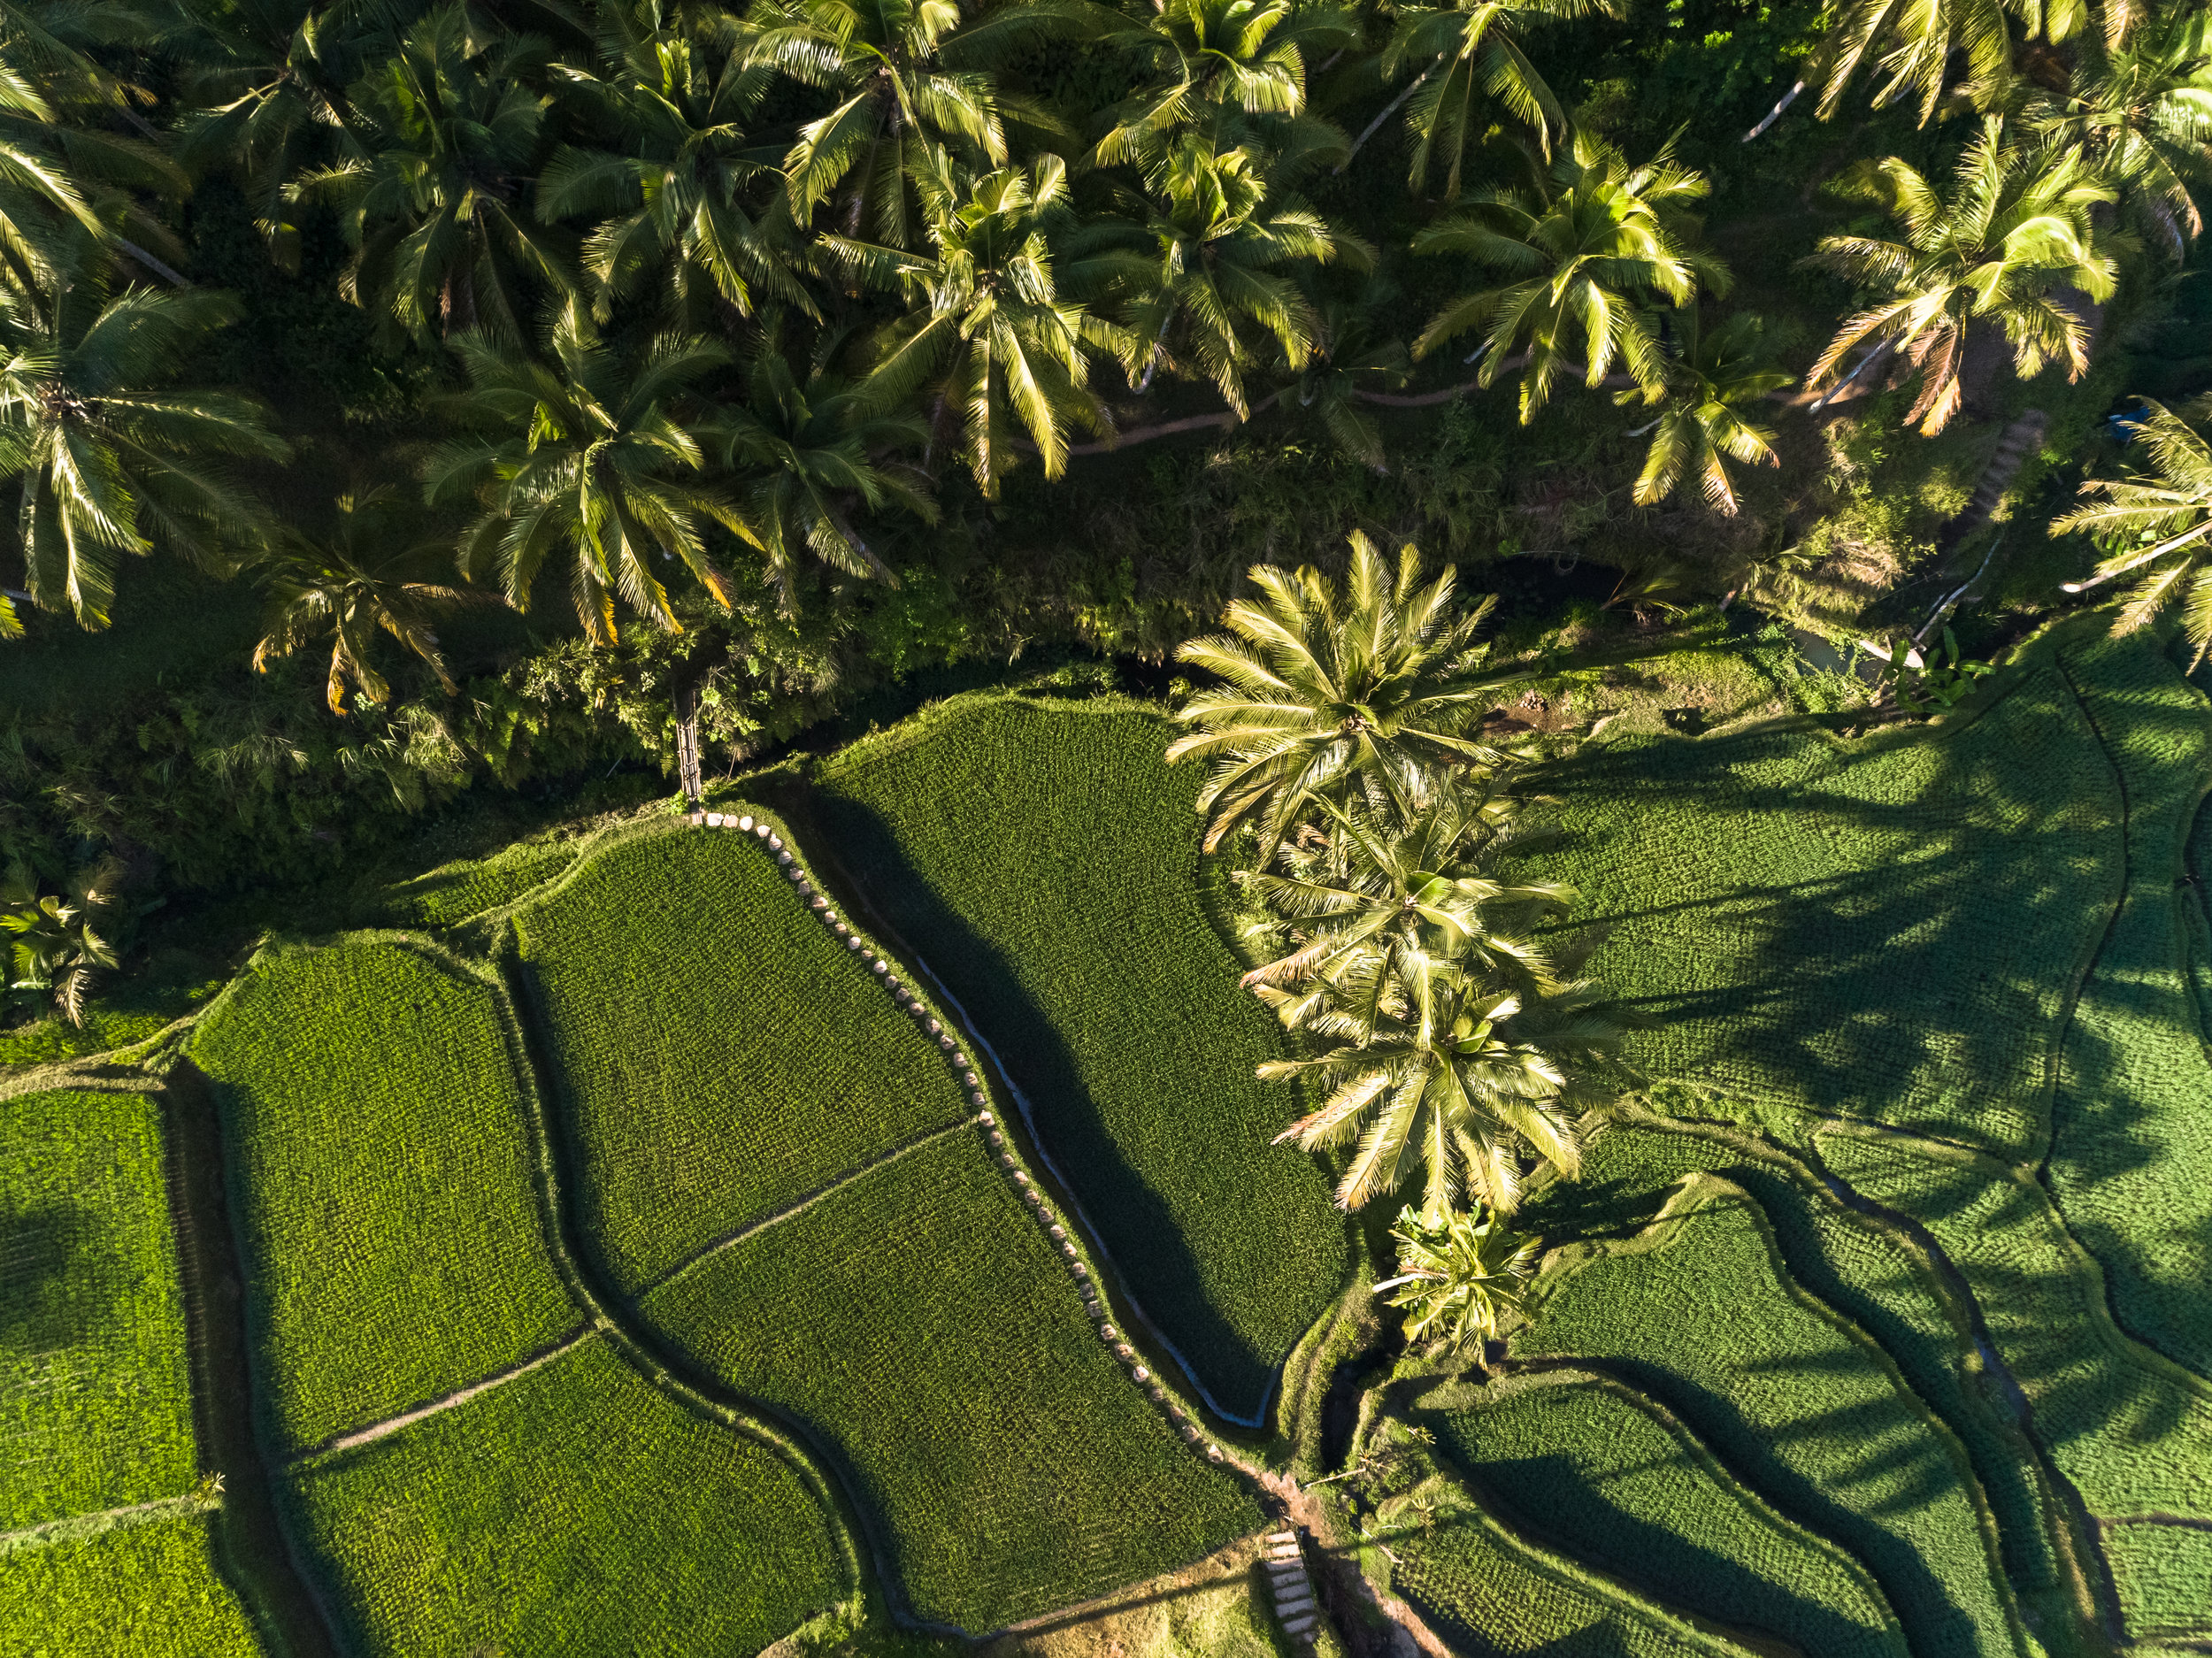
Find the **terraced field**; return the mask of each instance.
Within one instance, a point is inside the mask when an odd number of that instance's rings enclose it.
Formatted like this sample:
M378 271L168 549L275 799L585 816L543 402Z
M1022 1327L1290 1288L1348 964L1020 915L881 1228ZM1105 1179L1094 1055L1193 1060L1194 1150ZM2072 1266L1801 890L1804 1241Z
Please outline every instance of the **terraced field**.
M1256 1424L1267 1408L1279 1365L1339 1288L1349 1264L1342 1224L1330 1208L1328 1178L1308 1160L1269 1143L1302 1109L1293 1091L1256 1082L1253 1067L1279 1053L1279 1033L1262 1007L1235 988L1240 965L1202 910L1193 805L1203 769L1162 764L1168 728L1157 707L1115 699L1074 703L988 694L958 700L838 755L818 769L811 802L827 846L871 908L923 962L984 1036L1025 1101L1044 1149L1142 1308L1224 1414Z
M584 1225L649 1329L723 1388L772 1407L840 1470L906 1604L924 1621L980 1631L1190 1562L1259 1523L1238 1481L1194 1455L1178 1429L1191 1418L1114 1351L1089 1263L1018 1160L949 1025L819 893L782 837L678 829L608 843L512 919L516 948L558 1069L585 1183Z

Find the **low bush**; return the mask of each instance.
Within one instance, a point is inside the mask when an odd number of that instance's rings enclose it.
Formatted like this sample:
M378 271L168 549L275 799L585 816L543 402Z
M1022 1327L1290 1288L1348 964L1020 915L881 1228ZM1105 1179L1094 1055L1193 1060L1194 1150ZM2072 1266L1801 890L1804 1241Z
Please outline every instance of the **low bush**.
M1921 1658L2030 1650L1997 1562L1996 1536L1962 1447L1913 1394L1870 1339L1789 1282L1756 1205L1727 1182L1705 1175L1687 1182L1660 1221L1626 1242L1569 1247L1532 1322L1511 1344L1516 1358L1586 1357L1670 1409L1745 1481L1793 1520L1841 1545L1871 1571Z
M1839 1548L1785 1519L1740 1485L1678 1423L1626 1388L1598 1376L1561 1370L1483 1386L1450 1388L1428 1396L1416 1420L1437 1432L1440 1448L1470 1472L1510 1512L1573 1554L1706 1619L1780 1636L1801 1652L1828 1658L1907 1658L1902 1632L1873 1579Z
M849 958L851 951L809 910L764 843L749 834L690 832L672 824L666 832L605 843L550 893L525 907L513 921L524 984L541 1020L578 1166L577 1204L581 1228L624 1293L636 1293L695 1250L813 1191L891 1146L957 1121L967 1110L939 1048Z
M367 935L324 948L278 950L259 960L195 1029L188 1054L211 1080L222 1125L228 1192L243 1258L258 1397L278 1445L299 1449L446 1393L554 1342L583 1322L551 1263L533 1194L528 1132L499 993L452 962L396 938Z
M261 1658L261 1649L236 1597L219 1575L211 1552L208 1519L195 1513L0 1554L0 1649L17 1658Z
M1344 1227L1330 1206L1330 1181L1309 1159L1270 1142L1302 1109L1294 1092L1255 1080L1254 1067L1282 1052L1274 1021L1236 986L1240 965L1202 905L1194 804L1202 770L1164 765L1166 724L1157 711L1133 702L1050 702L989 694L953 702L824 763L813 802L838 862L902 942L947 986L1025 1097L1041 1141L1137 1299L1222 1409L1250 1420L1263 1411L1277 1369L1339 1286L1348 1264Z
M546 1364L379 1440L298 1465L285 1478L287 1504L311 1559L333 1583L346 1641L365 1654L561 1654L564 1658L681 1658L757 1651L843 1598L839 1551L805 1485L776 1452L684 1409L593 1337Z
M1189 1563L1258 1524L1260 1516L1235 1478L1198 1459L1125 1375L1090 1324L1072 1278L987 1155L979 1134L962 1130L864 1172L806 1208L701 1262L644 1299L644 1316L731 1389L786 1412L841 1462L878 1530L877 1547L917 1616L979 1632Z
M150 1092L65 1089L0 1096L0 1533L77 1515L180 1496L190 1488L197 1473L178 1260L165 1181L165 1153L158 1101Z

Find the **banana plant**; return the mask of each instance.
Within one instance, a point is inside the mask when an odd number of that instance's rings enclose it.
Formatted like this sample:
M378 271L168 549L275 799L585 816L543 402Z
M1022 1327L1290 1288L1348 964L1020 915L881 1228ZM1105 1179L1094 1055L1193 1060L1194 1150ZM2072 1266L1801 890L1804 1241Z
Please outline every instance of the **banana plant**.
M41 894L36 875L20 861L12 864L0 882L0 931L11 935L9 990L18 995L48 999L71 1025L82 1025L85 1002L96 971L117 966L117 954L92 926L91 914L111 902L104 885L110 871L102 864L71 876L62 894Z
M1486 1209L1457 1209L1440 1214L1424 1213L1404 1207L1392 1226L1400 1271L1375 1286L1377 1293L1397 1290L1387 1303L1405 1312L1404 1334L1412 1344L1440 1337L1455 1354L1497 1337L1502 1315L1520 1309L1541 1247L1539 1239L1509 1230Z

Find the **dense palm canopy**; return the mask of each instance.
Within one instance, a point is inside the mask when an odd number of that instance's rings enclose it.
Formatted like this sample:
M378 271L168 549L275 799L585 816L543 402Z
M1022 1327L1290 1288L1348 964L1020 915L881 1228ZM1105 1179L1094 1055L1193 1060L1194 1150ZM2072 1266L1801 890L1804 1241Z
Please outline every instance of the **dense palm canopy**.
M2089 533L2109 550L2092 577L2068 588L2082 592L2131 575L2137 585L2122 613L2123 626L2139 627L2177 600L2187 635L2196 647L2199 661L2212 646L2212 446L2205 432L2212 418L2212 399L2190 410L2191 419L2152 403L2136 437L2148 451L2150 464L2118 479L2089 479L2081 487L2082 504L2051 526L2054 532Z
M1195 728L1170 745L1167 758L1206 757L1215 767L1198 797L1198 810L1210 817L1204 844L1211 850L1242 823L1257 827L1263 870L1289 828L1312 800L1342 798L1363 779L1409 806L1434 776L1456 767L1498 764L1503 753L1475 731L1501 687L1527 677L1527 669L1484 665L1480 634L1494 599L1456 610L1455 572L1448 568L1424 587L1417 549L1402 548L1394 579L1370 540L1355 533L1348 581L1340 587L1314 569L1256 566L1249 573L1261 595L1230 604L1223 618L1233 634L1190 640L1177 656L1221 678L1226 686L1194 693L1177 712L1178 720Z
M1491 192L1416 234L1415 252L1459 257L1504 280L1447 304L1429 323L1415 344L1417 357L1471 330L1482 330L1480 385L1490 385L1517 349L1525 351L1519 400L1525 424L1548 403L1555 377L1575 369L1567 353L1579 347L1588 385L1601 384L1617 360L1640 387L1659 384L1663 372L1656 333L1646 307L1657 299L1686 305L1700 289L1724 295L1730 284L1724 266L1695 246L1686 207L1709 192L1704 178L1675 164L1668 151L1637 167L1595 138L1579 134L1552 167L1549 188L1542 193Z
M1859 68L1871 59L1880 81L1872 96L1878 108L1910 98L1917 104L1922 125L1933 115L1947 85L1947 69L1955 53L1962 54L1972 81L1985 87L2002 84L2013 72L2009 16L2021 18L2031 38L2041 34L2056 42L2079 27L2085 11L2083 0L1843 0L1833 11L1832 24L1820 52L1821 113L1832 114Z
M1816 385L1834 374L1853 348L1876 342L1901 352L1922 375L1921 392L1909 416L1928 434L1941 430L1961 406L1962 365L1973 324L1985 321L2002 329L2024 378L2057 361L2077 380L2088 367L2088 325L2060 296L2070 288L2101 302L2115 291L2118 270L2093 220L2093 209L2113 199L2113 192L2081 150L2049 153L2009 143L2001 119L1991 118L1962 156L1947 197L1911 165L1894 157L1855 169L1841 184L1846 192L1878 203L1901 227L1897 241L1844 234L1823 240L1812 262L1875 295L1874 303L1847 319L1809 376Z
M1152 78L1114 112L1114 122L1094 149L1099 163L1152 165L1182 141L1193 141L1206 153L1224 153L1241 149L1265 155L1283 177L1345 152L1343 134L1332 124L1312 115L1307 105L1307 54L1340 49L1356 35L1349 16L1322 0L1302 5L1287 0L1166 0L1141 22L1116 35L1115 42L1148 64Z
M1395 1290L1388 1304L1405 1312L1404 1331L1409 1342L1440 1339L1456 1353L1498 1336L1502 1316L1520 1308L1540 1252L1539 1240L1512 1232L1485 1210L1458 1210L1441 1215L1424 1214L1407 1207L1392 1225L1398 1271L1375 1286L1377 1293Z
M359 703L382 703L390 696L390 686L371 660L379 632L388 634L427 666L449 695L457 689L441 651L434 625L440 612L457 606L494 602L490 594L426 579L449 549L443 543L409 536L409 513L389 487L339 497L335 531L328 538L312 538L293 529L282 533L259 568L269 605L252 663L262 672L272 661L328 638L331 647L326 685L326 702L334 714L345 714L349 687Z
M160 549L219 570L257 545L267 514L230 472L234 462L280 460L289 452L262 403L239 392L180 388L176 381L208 336L238 319L237 302L212 292L112 291L104 280L87 274L53 293L17 296L0 312L0 475L13 482L17 529L31 602L42 610L67 610L88 629L106 626L119 561Z
M569 561L571 596L588 637L610 644L618 635L617 600L664 629L680 630L666 584L678 567L688 572L725 608L732 602L732 583L708 549L702 529L713 522L751 541L753 533L730 497L705 476L700 384L731 361L727 349L715 341L672 334L657 337L632 354L603 343L579 307L572 305L556 321L541 361L491 334L463 334L456 343L472 384L456 413L496 435L443 445L431 457L424 474L434 502L474 500L482 511L459 541L459 567L470 579L495 576L510 604L526 610L536 579L549 558Z
M1770 366L1759 349L1759 319L1741 314L1708 333L1693 306L1678 314L1677 349L1668 357L1657 384L1642 392L1623 392L1620 402L1638 398L1661 406L1646 462L1633 491L1639 504L1655 503L1694 479L1708 505L1732 517L1738 510L1738 492L1728 464L1778 465L1772 429L1752 418L1751 409L1792 381L1792 376Z

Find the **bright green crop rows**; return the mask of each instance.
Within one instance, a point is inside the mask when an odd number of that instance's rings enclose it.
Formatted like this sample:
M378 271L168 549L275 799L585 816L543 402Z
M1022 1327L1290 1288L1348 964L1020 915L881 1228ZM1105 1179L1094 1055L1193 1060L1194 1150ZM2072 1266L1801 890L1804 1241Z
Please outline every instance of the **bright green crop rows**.
M2067 1032L2046 1179L2070 1230L2104 1267L2115 1314L2124 1330L2202 1373L2212 1373L2212 1068L2185 955L2204 946L2187 924L2185 907L2202 916L2198 892L2180 886L2186 841L2212 776L2212 709L2168 659L2137 641L2068 650L2064 661L2085 692L2126 808L2128 898L2101 949Z
M1746 1648L1663 1612L1596 1576L1512 1534L1485 1515L1473 1512L1388 1544L1397 1559L1392 1585L1460 1650L1496 1658L1746 1658Z
M18 1658L257 1658L260 1650L234 1593L218 1575L210 1552L207 1519L196 1515L111 1529L87 1537L0 1554L0 1651Z
M1041 703L1012 696L959 702L824 764L817 805L837 858L900 937L950 989L1032 1105L1039 1135L1142 1306L1229 1411L1258 1414L1279 1364L1336 1289L1347 1266L1346 1242L1322 1171L1271 1139L1303 1109L1293 1091L1256 1082L1252 1068L1279 1051L1272 1019L1235 985L1240 965L1202 910L1195 871L1197 768L1164 766L1164 722L1135 704Z
M386 924L403 927L451 927L490 910L514 902L535 887L557 878L575 858L581 842L572 841L556 843L524 842L505 849L492 857L446 865L389 888L377 907Z
M311 1462L289 1476L289 1501L311 1561L335 1585L349 1640L370 1654L561 1654L563 1658L680 1658L755 1652L840 1599L836 1548L806 1487L775 1453L680 1408L594 1337L547 1364L373 1443Z
M1727 1182L1705 1175L1687 1186L1676 1213L1628 1243L1590 1248L1576 1269L1557 1280L1531 1327L1513 1341L1515 1355L1591 1358L1673 1411L1735 1471L1789 1516L1848 1548L1874 1575L1921 1658L2025 1651L1964 1450L1910 1393L1872 1343L1788 1283L1756 1206Z
M1901 1632L1874 1581L1841 1550L1790 1523L1739 1485L1685 1430L1609 1379L1555 1370L1484 1388L1463 1388L1434 1398L1419 1419L1437 1431L1440 1447L1478 1478L1502 1506L1574 1554L1688 1611L1730 1626L1772 1633L1821 1658L1907 1658Z
M580 1166L577 1194L580 1224L622 1290L634 1294L700 1247L823 1186L872 1155L960 1118L966 1109L940 1049L850 957L852 953L806 909L764 844L749 834L681 828L607 846L515 920L524 978L541 1014Z
M880 1533L879 1547L919 1616L981 1631L1188 1563L1258 1524L1259 1516L1235 1478L1191 1455L1093 1332L1072 1279L971 1131L961 1131L861 1175L821 1201L709 1258L646 1298L644 1314L734 1391L780 1408L841 1457Z
M159 1104L150 1093L65 1090L0 1097L0 1532L81 1514L176 1497L189 1489L197 1473L176 1250L165 1191Z
M1548 786L1563 799L1563 848L1540 859L1543 873L1578 888L1572 925L1611 924L1590 972L1662 1021L1631 1048L1653 1076L1694 1078L1775 1116L1805 1111L1871 1118L2026 1155L2047 1133L2041 1092L2068 989L2115 902L2124 858L2107 764L2066 680L2041 656L1980 717L1933 732L1900 732L1847 751L1802 728L1763 726L1697 740L1624 740L1561 768Z
M403 943L357 940L327 948L282 952L254 967L196 1030L189 1053L213 1082L224 1128L229 1200L237 1221L249 1286L249 1327L269 1421L280 1445L300 1449L446 1393L555 1342L582 1323L549 1259L533 1196L525 1109L494 989Z

